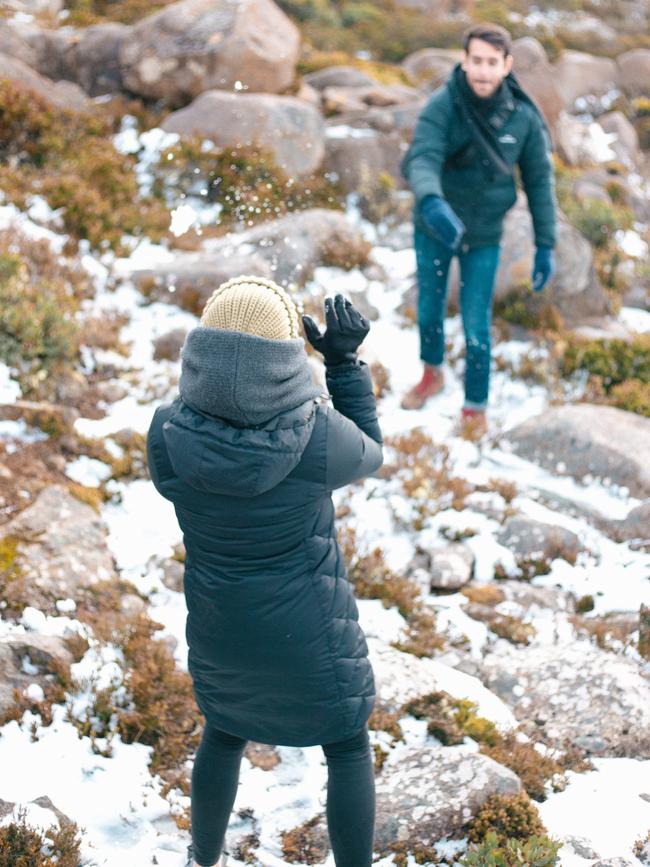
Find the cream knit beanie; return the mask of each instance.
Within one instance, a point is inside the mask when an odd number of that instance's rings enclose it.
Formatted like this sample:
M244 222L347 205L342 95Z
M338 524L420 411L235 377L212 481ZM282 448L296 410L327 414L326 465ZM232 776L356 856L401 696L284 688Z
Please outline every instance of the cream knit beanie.
M253 276L242 275L229 280L218 287L207 301L202 314L200 324L204 327L243 332L272 340L285 340L298 338L300 335L298 311L294 303L286 292L271 280Z

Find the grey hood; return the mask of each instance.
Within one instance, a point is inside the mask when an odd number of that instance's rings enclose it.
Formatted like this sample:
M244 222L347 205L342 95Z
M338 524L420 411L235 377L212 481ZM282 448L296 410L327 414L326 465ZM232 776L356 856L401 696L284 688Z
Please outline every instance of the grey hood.
M189 332L183 349L180 393L163 428L163 435L175 473L197 490L243 497L252 497L270 490L285 478L297 465L310 438L315 421L316 398L321 391L313 384L302 340L276 341L241 333L207 328L196 328Z

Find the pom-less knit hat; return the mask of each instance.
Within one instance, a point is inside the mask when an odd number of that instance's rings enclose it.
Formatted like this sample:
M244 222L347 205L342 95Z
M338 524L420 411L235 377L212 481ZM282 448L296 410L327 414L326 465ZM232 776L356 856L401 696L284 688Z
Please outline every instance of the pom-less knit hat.
M295 339L300 336L298 310L288 294L279 286L270 280L253 276L243 275L227 281L216 289L206 303L201 318L201 326L245 333L273 340L284 340Z

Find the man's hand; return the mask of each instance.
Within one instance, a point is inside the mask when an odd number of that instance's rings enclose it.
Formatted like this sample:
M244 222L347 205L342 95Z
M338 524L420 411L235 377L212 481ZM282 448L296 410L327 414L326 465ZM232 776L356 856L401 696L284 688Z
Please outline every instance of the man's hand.
M438 240L454 252L458 247L465 229L464 224L445 200L437 195L429 195L424 198L420 206L420 213L426 227L434 238Z
M536 250L532 275L532 287L535 292L541 291L555 271L555 257L553 248L549 247L539 246Z
M331 298L325 298L325 313L326 329L323 334L310 316L304 315L302 319L306 335L309 342L315 349L323 354L326 365L334 365L346 362L356 362L356 351L367 335L370 327L368 322L356 309L349 300L338 294L332 302Z

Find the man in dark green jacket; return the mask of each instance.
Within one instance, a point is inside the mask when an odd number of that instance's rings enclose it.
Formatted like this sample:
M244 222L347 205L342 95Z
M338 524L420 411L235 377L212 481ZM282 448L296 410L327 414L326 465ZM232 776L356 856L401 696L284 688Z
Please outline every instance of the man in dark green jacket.
M432 94L419 119L411 145L401 167L414 192L415 246L419 294L418 309L423 377L404 397L402 407L416 410L443 388L444 328L449 267L454 254L460 259L460 303L466 342L465 397L462 420L480 432L487 430L485 411L488 397L491 349L490 343L492 300L505 214L516 202L515 171L518 167L533 222L536 249L532 277L533 290L541 291L554 270L554 248L556 240L556 206L550 137L540 111L511 73L512 58L509 32L497 25L483 24L472 28L465 34L463 62L454 68L449 80Z

